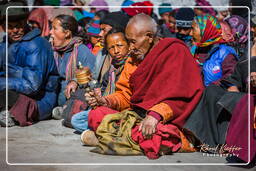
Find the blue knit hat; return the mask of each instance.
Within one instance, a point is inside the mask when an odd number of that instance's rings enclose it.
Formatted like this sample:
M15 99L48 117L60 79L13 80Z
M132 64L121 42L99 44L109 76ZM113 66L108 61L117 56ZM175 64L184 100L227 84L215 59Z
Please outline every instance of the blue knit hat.
M169 3L163 3L159 5L159 7L158 11L160 16L164 13L167 12L171 12L172 11L171 4ZM160 8L164 6L168 6L169 8L166 7L162 8Z
M87 31L87 34L93 36L99 36L100 30L100 20L94 20L93 22L89 27Z
M85 18L90 17L88 18L93 18L95 15L96 14L88 12L84 10L83 11L83 15Z
M192 22L194 18L194 14L195 15L193 10L191 9L193 8L180 8L176 14L175 18L176 20L176 26L179 27L186 28L190 28L192 26Z
M124 3L121 4L122 7L127 6L129 6L135 3L134 1L130 0L126 0L122 2Z

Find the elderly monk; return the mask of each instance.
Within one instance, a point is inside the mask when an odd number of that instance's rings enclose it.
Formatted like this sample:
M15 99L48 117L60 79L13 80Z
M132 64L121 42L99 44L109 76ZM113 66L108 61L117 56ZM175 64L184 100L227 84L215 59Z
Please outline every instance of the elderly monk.
M167 38L160 40L156 37L157 29L157 25L152 18L144 14L139 14L130 19L124 32L129 43L130 55L126 63L119 79L116 84L116 93L103 97L96 91L85 94L89 104L93 107L99 106L89 113L89 127L94 131L86 131L81 136L82 141L87 145L98 145L94 152L106 154L129 155L145 154L150 158L157 158L162 154L181 151L193 151L194 149L188 139L185 135L182 127L186 119L190 114L198 102L202 94L203 86L199 70L188 48L182 41L172 38ZM93 132L96 131L96 137Z

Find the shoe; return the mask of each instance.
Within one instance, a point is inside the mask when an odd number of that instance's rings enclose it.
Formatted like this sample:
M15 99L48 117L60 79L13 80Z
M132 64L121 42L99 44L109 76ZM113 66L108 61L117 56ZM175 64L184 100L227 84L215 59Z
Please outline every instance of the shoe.
M83 145L90 146L96 146L100 143L99 142L94 132L90 130L88 130L84 131L81 135L81 141Z
M12 117L9 111L3 111L1 112L0 113L0 123L1 127L11 127L16 125L15 121Z
M57 106L59 107L55 107L52 111L52 118L57 119L55 120L59 120L63 119L63 111L64 111L63 107Z

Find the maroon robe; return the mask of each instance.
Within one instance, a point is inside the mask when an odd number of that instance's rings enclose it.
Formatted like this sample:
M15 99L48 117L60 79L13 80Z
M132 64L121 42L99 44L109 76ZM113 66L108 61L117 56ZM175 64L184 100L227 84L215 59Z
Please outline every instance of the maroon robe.
M141 108L147 111L153 106L162 102L167 104L173 111L173 115L170 119L172 124L182 127L186 119L200 100L204 88L203 85L200 70L188 48L182 41L174 38L166 38L159 41L146 56L144 60L140 64L136 70L131 76L129 83L132 89L131 105L132 103L133 108Z

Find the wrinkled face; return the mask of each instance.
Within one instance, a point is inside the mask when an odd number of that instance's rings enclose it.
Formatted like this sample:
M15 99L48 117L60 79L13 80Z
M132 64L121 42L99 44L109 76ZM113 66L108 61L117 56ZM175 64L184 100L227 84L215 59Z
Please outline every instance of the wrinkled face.
M193 41L199 43L201 40L200 29L198 24L194 21L193 20L192 27L190 34L193 38Z
M61 27L61 23L58 19L54 19L52 23L52 28L50 32L51 36L53 39L53 46L56 47L60 47L64 46L70 41L70 37L68 31L63 29L62 25Z
M110 55L113 59L122 60L127 54L129 49L127 41L126 41L123 33L114 33L109 35L108 35L106 39L107 47L107 49Z
M101 32L99 34L100 38L100 42L101 42L103 46L104 44L105 39L104 41L105 37L105 36L112 28L113 27L107 24L100 24L100 26Z
M150 51L152 42L153 42L153 39L149 32L141 31L144 29L139 29L135 27L135 24L131 24L126 27L125 34L129 44L129 49L131 56L137 59L138 60L142 61L147 53Z
M25 33L25 29L23 28L25 28L26 20L24 19L25 20L15 21L16 22L9 21L8 24L7 33L8 31L8 37L11 42L15 42L21 40ZM5 24L4 25L5 27Z
M161 17L165 22L165 23L169 23L169 20L170 12L166 12L162 14Z

